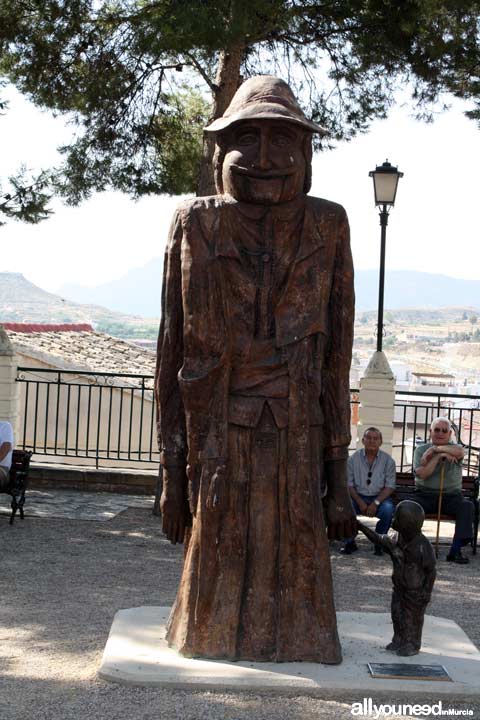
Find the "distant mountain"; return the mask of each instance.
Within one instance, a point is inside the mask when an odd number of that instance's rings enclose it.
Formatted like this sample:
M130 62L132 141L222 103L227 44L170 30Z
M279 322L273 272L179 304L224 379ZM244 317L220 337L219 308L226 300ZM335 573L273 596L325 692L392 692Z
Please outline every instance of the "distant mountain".
M158 317L160 313L160 300L163 269L163 260L156 256L144 267L132 269L120 279L92 288L88 288L77 285L63 285L58 291L61 295L77 302L102 305L116 311L136 314L146 317ZM407 308L436 308L450 306L466 306L472 308L480 308L480 281L456 279L443 275L412 271L387 271L385 279L385 294L384 305L386 309ZM357 270L355 275L356 303L357 311L374 310L378 304L378 270Z
M58 294L80 303L92 303L103 306L118 312L139 315L150 318L159 317L161 302L161 289L163 273L163 258L155 257L144 266L131 269L120 279L91 288L75 284L64 284L58 289Z
M385 289L384 308L390 309L414 307L415 308L436 308L450 306L480 308L480 280L468 280L452 278L444 275L413 271L386 271L385 278ZM377 309L378 304L378 270L357 270L355 274L356 304L357 311Z
M125 325L137 330L140 335L148 327L157 327L160 310L160 297L162 277L162 260L156 257L143 268L136 268L128 272L123 279L105 284L92 289L78 286L63 286L59 294L49 293L36 286L19 273L0 273L0 322L86 322L114 334L120 333L119 325ZM385 310L394 310L397 317L400 308L411 321L410 308L415 308L420 314L425 315L442 308L442 315L446 312L445 308L455 308L455 313L471 310L480 311L480 281L460 280L441 275L407 271L390 271L386 273L385 290ZM361 270L356 272L356 302L357 314L367 311L375 315L378 301L378 273L372 270Z
M97 305L75 303L60 296L43 290L29 281L21 273L5 272L0 272L0 322L61 323L88 323L96 327L109 325L113 323L122 324L145 325L145 319L132 317L123 313L118 313Z

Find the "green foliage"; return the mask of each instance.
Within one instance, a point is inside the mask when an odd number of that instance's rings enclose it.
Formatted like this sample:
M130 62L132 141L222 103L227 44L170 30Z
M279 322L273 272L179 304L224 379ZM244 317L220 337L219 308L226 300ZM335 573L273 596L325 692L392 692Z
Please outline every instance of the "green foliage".
M100 125L93 126L90 133L80 137L73 144L59 148L66 158L55 183L56 192L69 204L75 205L88 197L92 191L102 191L112 187L136 198L149 194L182 194L190 192L195 188L202 151L203 128L208 119L209 105L199 92L183 90L163 97L164 107L142 128L136 126L136 132L129 134L127 126L117 125L107 129Z
M0 0L0 74L42 107L66 114L76 128L76 138L63 150L64 164L59 170L55 188L69 203L78 203L93 191L115 188L137 197L145 194L190 192L195 189L198 163L202 155L201 132L209 114L219 114L239 81L237 68L231 84L218 80L218 69L235 51L241 54L240 72L243 77L270 71L289 80L311 117L330 129L330 143L366 131L373 118L386 116L399 86L409 83L416 115L429 120L446 92L473 102L467 115L480 121L478 0L334 0L327 2L279 0L133 0Z
M464 332L449 332L448 335L447 342L451 342L455 343L462 342L478 342L480 339L480 328L476 328L472 333Z
M125 322L119 322L107 320L103 321L101 320L96 322L95 327L96 331L105 333L120 338L139 338L143 339L156 340L158 336L158 324L150 325L146 323L141 325Z
M384 347L391 347L395 345L397 341L397 336L395 335L387 335L384 339L383 343Z
M476 314L472 314L469 318L469 322L473 325L477 323L478 317Z
M7 220L12 219L34 224L48 217L51 213L47 206L50 199L51 177L47 172L42 172L36 177L29 176L25 167L21 166L17 173L9 177L7 181L7 187L4 191L0 183L0 226L4 225ZM0 98L0 116L4 114L8 108L8 102ZM6 84L5 79L0 79L0 92Z
M187 193L197 186L199 169L202 153L203 127L207 124L210 106L199 92L185 92L172 94L165 98L170 111L158 115L155 119L154 128L157 153L160 163L160 175L163 183L170 193L177 194Z
M52 212L47 206L52 195L47 191L51 184L51 177L46 171L33 178L28 177L26 170L23 166L18 173L8 178L8 188L6 192L0 187L0 226L5 224L6 219L13 219L35 224L49 217Z

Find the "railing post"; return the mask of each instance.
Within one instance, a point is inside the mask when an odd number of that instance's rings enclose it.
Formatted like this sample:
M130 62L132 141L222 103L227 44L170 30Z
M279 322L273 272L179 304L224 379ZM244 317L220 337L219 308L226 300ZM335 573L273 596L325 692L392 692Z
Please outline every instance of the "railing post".
M362 447L361 441L365 430L372 425L381 431L383 438L382 450L392 455L395 391L395 379L386 357L382 351L375 351L360 381L360 394L359 417L357 437L357 447Z
M14 433L15 442L18 442L19 422L19 386L16 382L18 363L18 358L14 351L4 327L0 326L0 419L11 423Z

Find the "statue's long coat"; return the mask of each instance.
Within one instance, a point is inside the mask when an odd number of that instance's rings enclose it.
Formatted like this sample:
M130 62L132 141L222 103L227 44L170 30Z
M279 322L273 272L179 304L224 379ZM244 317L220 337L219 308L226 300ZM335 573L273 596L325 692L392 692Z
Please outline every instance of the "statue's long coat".
M171 229L165 260L156 386L159 405L159 438L164 466L187 466L189 501L193 519L180 586L169 624L168 641L185 655L282 661L305 660L333 663L341 661L333 601L328 543L325 532L321 499L326 493L324 464L346 458L350 435L349 375L353 329L353 275L347 218L342 206L320 199L302 196L292 203L302 218L290 264L273 306L273 343L289 373L285 421L276 423L274 442L263 443L265 416L250 419L246 400L245 422L231 418L229 395L234 351L238 362L239 335L248 355L250 317L255 301L255 287L242 272L240 250L236 240L241 213L274 214L279 210L245 206L224 195L186 201L177 211Z

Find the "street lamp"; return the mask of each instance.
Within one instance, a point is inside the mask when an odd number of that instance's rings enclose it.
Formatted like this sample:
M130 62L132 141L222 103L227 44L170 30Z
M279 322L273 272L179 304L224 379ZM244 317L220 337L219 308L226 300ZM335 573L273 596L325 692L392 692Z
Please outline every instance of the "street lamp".
M377 351L382 351L383 331L384 280L385 272L385 257L386 229L388 222L388 218L389 208L394 206L397 188L399 179L403 177L403 173L398 171L397 167L393 167L387 160L381 166L377 166L375 170L370 172L369 176L373 178L375 198L375 206L382 206L379 213L381 229L381 243L380 264L379 287L378 313L377 324Z

